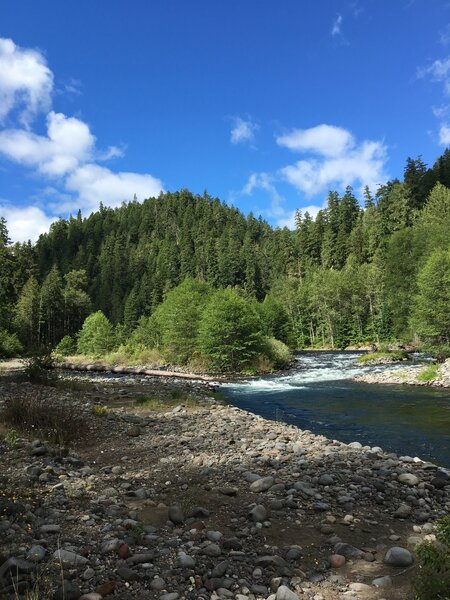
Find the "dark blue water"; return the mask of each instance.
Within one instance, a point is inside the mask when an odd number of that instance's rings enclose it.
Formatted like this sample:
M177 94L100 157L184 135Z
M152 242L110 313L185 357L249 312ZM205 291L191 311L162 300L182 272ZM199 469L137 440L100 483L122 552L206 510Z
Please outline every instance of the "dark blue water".
M439 465L450 468L450 392L444 389L401 385L372 385L357 383L350 380L355 374L367 371L381 370L386 367L356 367L357 353L317 352L298 355L298 367L287 375L258 378L223 385L222 390L233 405L270 419L283 421L325 436L345 442L359 441L364 445L381 446L384 450L432 461Z

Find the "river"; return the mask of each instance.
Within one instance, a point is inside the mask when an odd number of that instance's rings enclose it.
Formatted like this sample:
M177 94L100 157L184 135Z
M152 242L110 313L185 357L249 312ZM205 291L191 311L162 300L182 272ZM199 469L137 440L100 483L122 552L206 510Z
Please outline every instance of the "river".
M283 421L325 436L345 442L359 441L363 445L380 446L386 451L423 459L450 469L450 393L448 389L399 385L372 385L354 382L350 379L361 372L378 370L393 367L359 367L356 363L359 354L350 352L326 352L302 353L297 355L297 365L287 374L248 379L222 385L222 390L231 404L273 420Z

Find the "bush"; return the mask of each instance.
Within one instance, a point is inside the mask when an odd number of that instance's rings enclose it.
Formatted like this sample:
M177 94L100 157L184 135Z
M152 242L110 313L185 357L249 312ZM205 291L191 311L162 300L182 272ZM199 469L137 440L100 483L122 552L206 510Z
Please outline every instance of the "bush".
M53 352L53 356L57 359L62 358L76 354L76 343L74 339L70 336L66 335L60 341L55 348Z
M271 361L274 367L279 368L284 368L288 366L291 362L292 358L292 354L288 346L281 341L277 339L273 338L267 338L265 342L266 346L264 352Z
M42 390L34 390L28 395L24 391L19 395L10 396L5 399L2 415L4 421L8 424L35 437L41 436L54 443L65 445L79 437L87 430L87 422L85 416L78 410L67 404L48 398Z
M0 330L0 357L5 358L10 358L18 356L23 353L23 347L15 333L9 333L5 330Z
M51 384L56 378L55 372L50 370L52 360L50 355L44 351L41 354L37 353L30 357L25 362L25 373L29 380L34 383Z
M358 357L357 362L361 364L372 363L377 363L378 361L382 363L393 362L399 362L408 359L408 354L404 351L395 351L393 352L377 352L364 354Z
M101 311L97 311L86 318L86 319L80 332L77 347L78 352L87 356L100 357L106 354L114 349L116 342L113 327L108 319Z
M419 564L418 571L414 584L415 594L415 600L449 600L450 580L450 516L446 516L437 523L436 528L436 542L424 541L416 547L416 552Z
M159 305L151 319L156 321L155 325L160 334L160 338L162 350L169 361L178 364L186 364L194 353L196 346L200 320L211 290L210 286L206 283L191 279L186 279L183 283L168 293L163 303Z
M252 361L264 351L264 338L260 319L252 304L242 298L233 290L228 289L215 292L207 305L201 319L199 330L198 349L213 369L225 372L229 371L239 372L251 365Z

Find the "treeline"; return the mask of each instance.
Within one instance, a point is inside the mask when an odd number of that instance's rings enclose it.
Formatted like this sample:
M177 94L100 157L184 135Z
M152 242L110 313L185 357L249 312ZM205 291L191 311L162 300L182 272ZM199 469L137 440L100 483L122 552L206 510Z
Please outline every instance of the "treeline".
M90 312L101 311L112 324L130 335L142 321L155 313L169 293L187 279L207 283L213 290L233 289L243 300L263 302L266 298L282 306L289 319L289 344L293 347L341 347L369 342L417 339L442 346L450 343L448 266L450 242L450 151L446 150L430 169L419 159L407 159L403 180L394 180L379 188L374 196L366 189L362 208L350 187L342 195L330 191L325 208L314 218L297 210L295 230L273 228L261 218L243 214L206 194L198 197L185 190L111 209L103 206L87 218L75 217L58 221L34 244L10 244L5 220L0 224L0 328L3 347L17 339L27 348L37 345L53 346L65 335L74 335Z

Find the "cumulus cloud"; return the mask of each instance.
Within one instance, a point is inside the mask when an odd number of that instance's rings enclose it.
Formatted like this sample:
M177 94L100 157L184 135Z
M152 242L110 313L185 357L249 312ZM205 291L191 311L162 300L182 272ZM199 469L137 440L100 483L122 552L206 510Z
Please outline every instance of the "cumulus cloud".
M25 242L29 240L35 242L40 234L47 232L52 222L57 220L57 216L49 216L41 209L34 206L18 207L8 204L0 205L0 215L6 219L10 236L13 242Z
M308 151L326 156L336 156L340 155L350 147L354 145L354 139L350 132L343 128L323 124L307 129L295 129L288 133L278 137L276 140L279 145L294 151Z
M75 200L62 205L60 209L70 210L77 206L89 210L96 210L100 202L108 206L119 206L122 202L132 200L135 194L139 200L158 195L164 189L161 181L149 174L141 174L130 172L114 172L107 168L94 164L85 164L69 175L65 183L66 190L76 193Z
M294 151L313 154L313 156L296 162L280 169L279 173L282 178L302 192L311 196L334 187L341 189L349 185L368 186L372 189L387 179L384 169L387 156L387 150L383 142L366 140L358 144L350 132L338 127L326 125L320 125L309 129L294 131L277 139L279 145L285 146Z
M231 131L230 140L232 144L253 144L255 140L255 135L259 128L259 126L250 119L245 120L239 117L233 117L233 126Z
M112 145L103 151L96 148L96 139L87 123L79 119L51 110L52 93L65 93L75 97L80 95L81 82L70 78L61 90L53 90L53 74L47 65L44 56L36 50L19 48L11 39L0 38L0 126L15 121L15 127L7 127L0 131L0 155L11 161L31 169L44 179L46 192L46 209L53 212L47 215L42 209L42 197L38 200L36 195L30 199L40 206L14 206L10 203L0 203L0 208L8 223L8 227L14 240L36 239L57 217L52 215L66 214L79 208L89 212L97 209L100 202L109 206L116 206L122 202L132 200L135 194L139 199L157 195L163 190L162 182L151 175L129 172L115 172L97 163L124 156L125 146ZM32 119L41 111L47 113L47 135L36 134L31 128ZM243 140L246 133L241 133Z
M341 34L341 30L343 19L342 15L338 14L334 21L333 21L331 30L331 34L333 37L337 36Z
M92 153L95 143L95 138L91 133L87 124L75 118L70 118L61 113L51 111L47 117L47 136L40 136L24 129L8 129L0 132L0 152L13 161L36 168L43 174L51 176L60 176L74 170L79 164L88 160Z
M44 56L37 50L20 48L10 39L0 38L0 123L4 122L6 117L15 109L19 111L19 119L23 126L28 128L32 120L38 112L50 110L51 102L51 97L53 86L53 74L47 66Z
M440 128L439 135L439 143L442 145L446 146L450 146L450 128L447 124L443 124Z

